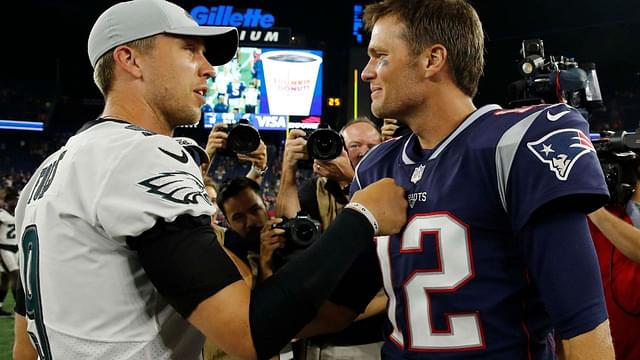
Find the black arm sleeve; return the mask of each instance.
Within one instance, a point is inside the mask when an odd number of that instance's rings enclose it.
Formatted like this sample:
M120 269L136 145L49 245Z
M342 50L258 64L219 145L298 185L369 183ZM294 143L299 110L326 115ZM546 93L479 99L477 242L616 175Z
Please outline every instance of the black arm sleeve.
M161 295L186 319L201 302L230 284L243 279L236 267L219 244L210 224L210 217L205 215L197 217L183 214L170 223L160 220L150 229L136 238L130 238L126 241L132 249L137 250L142 266L153 284Z
M359 256L373 241L373 228L366 218L358 212L348 209L341 212L317 241L303 253L291 260L270 278L258 284L252 293L250 305L250 324L253 341L258 358L265 359L275 354L297 334L305 324L312 320L321 304L330 296L342 278Z
M380 290L383 285L379 262L377 256L375 249L375 243L372 241L364 252L358 258L344 276L329 299L332 302L336 304L346 306L358 314L363 313L369 303Z
M25 295L21 280L18 277L17 281L18 280L16 287L16 295L14 312L18 314L24 316L22 317L26 316L26 312Z

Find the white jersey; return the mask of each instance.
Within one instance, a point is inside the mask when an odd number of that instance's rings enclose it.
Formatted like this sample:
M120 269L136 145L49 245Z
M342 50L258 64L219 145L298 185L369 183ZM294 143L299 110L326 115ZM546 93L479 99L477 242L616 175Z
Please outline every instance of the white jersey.
M17 239L15 229L15 221L14 217L10 213L3 209L0 209L0 245L11 246L17 246Z
M15 225L15 219L10 213L3 209L0 209L0 262L1 260L0 268L0 272L11 272L17 270L18 263L17 252L17 239Z
M108 120L100 122L70 138L66 145L49 157L38 169L23 191L15 214L20 242L21 276L26 296L28 330L37 340L43 359L200 359L204 337L164 301L147 277L135 252L127 246L126 238L138 236L155 225L158 218L170 222L180 215L212 215L213 208L205 191L199 168L183 148L170 137L151 133L128 123Z

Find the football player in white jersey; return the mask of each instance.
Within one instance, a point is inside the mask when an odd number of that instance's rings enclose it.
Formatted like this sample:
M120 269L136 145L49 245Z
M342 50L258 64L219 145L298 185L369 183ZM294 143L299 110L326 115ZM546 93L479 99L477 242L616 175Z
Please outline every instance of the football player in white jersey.
M231 260L221 248L209 223L213 208L205 192L199 166L171 136L175 126L198 123L209 77L214 76L213 66L231 61L237 51L238 37L236 28L200 26L184 9L163 0L137 0L115 4L98 18L89 36L88 51L96 83L106 98L102 116L86 125L61 148L44 161L24 189L16 211L20 261L20 277L25 294L23 317L17 317L17 327L25 325L41 359L200 359L204 335L228 353L243 358L265 358L278 352L316 313L362 250L372 246L372 235L397 233L406 220L406 203L403 190L390 179L384 179L352 197L351 209L345 210L308 251L251 292Z
M0 273L2 273L2 278L0 298L0 316L10 316L13 313L3 310L3 304L4 300L9 290L11 290L14 297L16 297L15 288L18 278L18 249L16 237L15 220L12 214L16 205L18 194L13 190L9 190L5 196L5 209L0 208Z

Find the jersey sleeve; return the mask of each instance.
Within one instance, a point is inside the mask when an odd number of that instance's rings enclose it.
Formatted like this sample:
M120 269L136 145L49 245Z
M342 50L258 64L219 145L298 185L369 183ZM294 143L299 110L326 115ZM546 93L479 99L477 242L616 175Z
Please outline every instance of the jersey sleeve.
M108 170L96 196L96 216L98 225L112 238L135 237L152 228L158 219L171 222L181 215L199 216L212 214L214 210L206 192L198 166L182 147L170 137L156 135L138 138L130 144L128 149L124 150L119 159L112 168Z
M519 243L527 263L528 273L539 291L544 304L544 311L548 313L558 336L563 339L568 339L590 331L607 319L607 315L598 261L585 216L578 212L561 211L542 214L531 219L519 234Z
M596 151L589 138L588 123L576 109L561 104L545 108L531 115L520 122L505 134L498 148L498 153L508 151L509 146L518 141L509 176L505 206L511 217L514 231L521 229L535 211L546 204L557 201L555 205L585 213L590 212L605 204L608 200L608 192L604 176L597 157Z

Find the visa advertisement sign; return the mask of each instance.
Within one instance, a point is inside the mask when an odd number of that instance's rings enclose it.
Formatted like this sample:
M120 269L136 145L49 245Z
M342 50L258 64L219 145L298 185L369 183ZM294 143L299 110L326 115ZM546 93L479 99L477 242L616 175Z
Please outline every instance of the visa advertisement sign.
M250 8L240 11L236 11L233 6L227 5L222 5L209 7L201 5L193 8L190 13L199 25L246 27L268 29L273 27L275 23L275 18L272 14L264 12L258 8Z
M259 130L279 130L283 131L287 129L287 125L289 118L288 116L280 115L258 114L220 113L210 112L212 113L204 113L204 128L212 128L215 124L222 123L228 124L228 125L237 123L242 118L248 120L250 124Z

